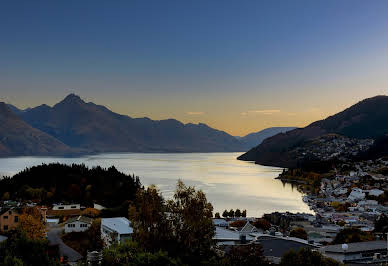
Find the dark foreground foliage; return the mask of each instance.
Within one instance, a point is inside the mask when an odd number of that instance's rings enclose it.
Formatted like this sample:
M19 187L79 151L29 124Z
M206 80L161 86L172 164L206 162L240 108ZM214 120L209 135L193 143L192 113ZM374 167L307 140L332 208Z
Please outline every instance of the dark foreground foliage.
M138 177L127 175L120 172L113 166L107 169L99 167L89 168L82 164L66 165L57 163L55 164L45 164L28 168L12 177L0 180L0 195L7 193L11 199L27 199L48 204L58 202L76 202L84 205L89 206L95 201L107 207L115 207L120 205L127 200L133 200L137 191L141 186L140 182Z
M339 266L342 265L338 262L332 259L323 257L320 253L316 251L313 251L310 249L303 248L298 251L291 250L287 252L283 255L281 259L280 266Z
M14 266L15 265L19 266L22 265L59 265L59 261L58 246L49 246L49 245L47 240L34 240L29 238L22 232L13 232L8 239L0 244L0 265Z
M349 227L351 228L346 228L340 231L336 236L332 243L333 244L353 243L356 242L370 241L375 240L375 237L372 233L363 231L359 230L361 229Z

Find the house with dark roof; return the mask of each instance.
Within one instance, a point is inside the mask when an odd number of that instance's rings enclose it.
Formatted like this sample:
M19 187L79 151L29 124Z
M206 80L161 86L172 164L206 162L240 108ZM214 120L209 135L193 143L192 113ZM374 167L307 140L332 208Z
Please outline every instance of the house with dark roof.
M376 241L360 242L344 244L330 245L320 248L320 251L324 256L329 257L343 263L367 263L379 261L387 261L387 241Z
M261 244L263 248L264 254L265 257L275 263L279 263L281 258L283 254L292 249L296 251L300 249L300 248L304 248L315 249L316 246L308 243L308 241L301 239L290 237L280 237L268 235L263 235L257 237L255 242Z

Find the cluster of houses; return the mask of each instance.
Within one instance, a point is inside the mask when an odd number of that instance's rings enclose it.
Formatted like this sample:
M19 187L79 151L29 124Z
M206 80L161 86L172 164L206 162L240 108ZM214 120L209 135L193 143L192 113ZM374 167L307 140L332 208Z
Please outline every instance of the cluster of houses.
M299 146L292 151L293 157L301 159L306 158L318 158L321 160L326 161L331 159L336 158L343 160L349 158L369 149L373 145L374 141L373 139L355 139L342 136L335 134L329 134L313 140L309 143L303 146Z
M341 245L324 245L323 243L330 242L343 227L333 222L337 218L344 219L353 226L361 221L353 212L349 215L341 214L331 214L331 220L326 218L323 212L317 215L307 214L277 213L267 214L263 217L271 223L271 228L265 231L252 225L256 218L249 218L213 219L215 230L214 238L217 250L221 252L227 252L235 245L260 244L263 248L264 256L275 264L279 263L283 254L291 249L309 248L320 252L326 256L342 262L360 263L381 262L387 261L387 242L382 240ZM58 204L49 209L42 207L42 218L46 224L58 223L57 215L65 215L69 217L63 224L65 233L88 231L94 219L81 215L83 206L76 204L66 205ZM119 243L131 238L133 231L130 221L124 217L101 218L101 237L106 247L114 243ZM2 207L0 214L0 233L17 228L21 208L20 204L13 202L8 202L6 208ZM290 231L294 228L304 228L308 234L308 239L303 239L290 236ZM237 219L244 222L242 227L232 227ZM371 230L372 223L363 223L363 230ZM0 235L0 242L7 238ZM373 193L377 195L379 192L372 189ZM96 205L97 209L104 207ZM356 199L362 200L361 196Z
M388 174L388 159L377 159L379 160L355 163L345 163L337 168L333 176L322 179L318 195L305 195L304 200L316 214L271 213L263 216L271 225L270 229L265 231L253 225L256 218L247 218L214 219L216 248L221 252L226 252L235 245L260 244L263 248L265 257L274 263L278 263L285 252L291 249L297 250L303 247L310 248L338 261L348 263L373 263L388 262L387 241L383 240L335 245L328 245L344 227L355 227L367 232L373 232L375 219L384 214L388 216L388 203L383 200L388 190L388 177L384 175L385 168ZM40 207L31 203L23 205L17 202L5 201L0 204L0 233L15 229L18 225L21 212L24 207L39 207L45 224L59 223L60 217L67 217L63 224L65 233L87 231L93 223L93 219L82 215L84 207L79 204L55 204L50 208ZM120 243L130 238L133 232L130 221L124 217L101 218L101 237L106 247L116 242ZM296 228L303 228L307 234L307 239L302 239L290 236L290 232ZM240 220L241 227L234 227L236 219ZM103 206L96 204L93 209L102 210ZM0 242L7 238L0 235Z
M388 215L388 203L382 198L388 189L388 177L376 173L380 169L387 166L388 162L380 159L375 162L371 162L359 163L355 165L356 171L350 171L346 174L341 174L337 173L334 178L322 178L320 190L318 195L309 195L304 197L304 201L311 207L320 218L320 223L333 226L337 225L357 227L364 231L374 231L374 221L382 214Z
M82 232L88 230L91 226L93 222L93 219L89 217L81 215L81 210L84 209L80 204L75 204L67 205L59 204L53 206L48 212L48 217L51 217L52 222L56 223L59 221L54 217L61 215L72 216L64 222L64 233L78 232ZM124 217L115 217L111 218L101 218L101 238L106 246L110 246L114 243L120 243L126 239L129 239L133 231L130 221ZM100 210L104 208L104 207L95 203L94 209Z
M314 234L323 236L327 241L331 241L343 227L335 225L320 225L319 218L310 214L305 214L277 213L267 214L264 217L281 225L273 226L272 224L270 230L264 231L253 226L250 222L255 221L254 217L246 219L246 224L240 228L232 227L234 220L214 219L214 223L216 227L216 234L214 238L217 242L218 248L225 251L236 245L259 244L263 247L264 255L267 259L275 264L279 263L283 254L292 249L296 251L302 248L309 248L325 256L346 264L376 264L388 262L388 241L382 240L333 245L324 245L318 241ZM290 231L295 228L299 228L302 227L308 232L308 239L302 239L295 237L290 237ZM289 228L285 231L279 232L284 223Z
M3 201L0 205L0 233L5 233L16 229L19 224L19 218L22 212L25 207L37 207L41 212L42 222L47 225L54 224L58 224L61 220L57 217L65 217L69 218L64 222L64 233L81 232L88 230L93 223L93 219L89 217L81 215L84 208L79 204L54 204L50 209L43 206L38 206L33 203L23 203L12 201ZM130 221L124 217L115 217L111 218L101 218L101 237L105 245L109 246L115 242L119 243L129 238L133 231ZM104 208L102 205L95 204L94 208L100 210ZM0 235L0 241L7 239L4 235Z

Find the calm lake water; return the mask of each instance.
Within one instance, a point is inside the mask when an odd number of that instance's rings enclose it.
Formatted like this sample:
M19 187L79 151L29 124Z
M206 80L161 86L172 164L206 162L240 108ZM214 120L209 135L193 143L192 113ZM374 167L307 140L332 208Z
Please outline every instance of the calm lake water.
M108 167L113 165L119 170L128 174L134 174L140 177L141 182L145 185L156 184L160 189L165 197L171 197L175 188L177 180L181 179L186 185L193 185L206 193L208 199L213 205L215 210L221 213L225 209L247 209L248 216L260 216L264 213L276 211L304 212L311 213L308 207L302 200L302 194L289 184L284 184L279 180L274 179L283 170L279 168L262 166L247 162L235 160L241 153L179 153L165 154L121 153L119 154L105 154L75 158L37 157L21 157L0 159L0 176L5 175L10 176L28 167L45 163L58 162L67 164L82 163L88 166L97 166Z

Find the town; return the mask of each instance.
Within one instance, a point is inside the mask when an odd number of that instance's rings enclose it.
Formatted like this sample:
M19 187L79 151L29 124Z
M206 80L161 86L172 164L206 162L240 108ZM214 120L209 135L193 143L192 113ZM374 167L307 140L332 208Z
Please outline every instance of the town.
M388 228L388 158L384 158L373 160L355 162L349 161L340 163L331 171L317 176L319 182L313 186L304 179L295 184L306 195L302 198L316 214L292 213L274 213L266 214L261 217L250 217L245 210L225 210L222 214L218 213L212 218L214 227L213 247L222 257L234 247L242 247L253 244L261 247L264 258L270 264L281 264L283 255L289 252L307 249L319 253L323 256L344 264L383 263L388 261L386 235ZM111 216L104 206L96 203L87 207L79 203L56 203L49 205L43 205L30 200L9 200L10 194L5 192L0 203L0 241L4 242L13 231L24 227L26 231L33 230L34 224L27 217L39 218L34 220L44 226L44 236L52 247L56 247L60 260L64 264L74 265L78 263L100 263L103 259L103 251L131 239L134 232L133 223L128 216ZM303 177L298 171L290 169L282 173L283 180L290 177L290 172ZM92 244L89 239L96 239Z

